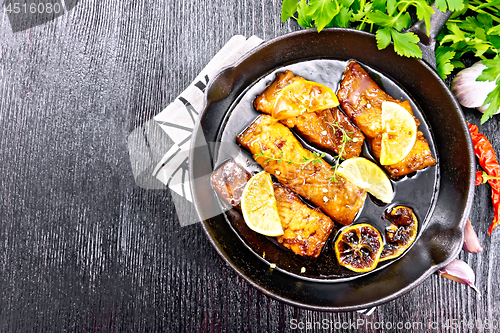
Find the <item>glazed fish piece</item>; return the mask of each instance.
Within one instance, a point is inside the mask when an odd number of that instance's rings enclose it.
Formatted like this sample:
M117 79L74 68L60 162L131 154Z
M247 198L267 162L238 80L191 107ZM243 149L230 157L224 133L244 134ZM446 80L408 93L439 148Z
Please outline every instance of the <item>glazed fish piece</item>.
M334 226L334 222L327 216L317 209L313 209L303 203L295 193L289 189L278 183L273 183L274 192L277 203L277 207L284 233L283 235L277 237L277 241L294 252L294 253L305 256L317 257L320 253Z
M342 156L345 159L357 156L361 153L364 137L363 135L337 107L316 112L311 112L305 113L299 116L282 120L283 124L290 128L294 128L300 136L320 149L324 150L335 155L340 154L343 143L343 135L342 130L347 134L350 140L347 141ZM301 78L300 76L295 76L293 72L286 70L285 73L276 73L276 80L263 91L254 101L254 107L259 111L271 115L274 107L274 103L280 91L288 85Z
M277 182L273 183L274 192L277 203L277 208L284 234L276 238L278 242L298 255L304 256L317 257L320 253L334 226L334 222L319 210L311 208L301 201L299 197L294 193ZM242 192L247 182L251 178L251 174L232 159L230 159L223 164L212 174L211 179L212 185L214 189L222 199L241 212L240 204Z
M211 183L213 188L219 196L227 203L236 209L241 210L241 199L242 193L246 184L252 175L248 172L232 159L229 159L214 171L211 176Z
M352 223L357 213L362 207L366 198L366 191L336 175L329 164L320 158L315 158L312 152L304 148L288 128L268 115L261 115L241 134L236 138L239 143L253 154L253 158L269 173L275 176L279 182L304 198L310 201L337 222L347 225Z
M370 77L366 71L356 62L352 61L347 66L337 94L341 105L343 109L359 129L363 132L372 148L373 153L377 159L380 157L382 133L382 111L381 106L383 101L389 101L397 103L413 115L409 101L402 101L395 99L382 90ZM422 132L418 131L415 145L407 156L401 161L395 164L383 166L395 180L400 177L436 164L435 160L431 153L429 145ZM420 125L420 121L414 117L417 127Z

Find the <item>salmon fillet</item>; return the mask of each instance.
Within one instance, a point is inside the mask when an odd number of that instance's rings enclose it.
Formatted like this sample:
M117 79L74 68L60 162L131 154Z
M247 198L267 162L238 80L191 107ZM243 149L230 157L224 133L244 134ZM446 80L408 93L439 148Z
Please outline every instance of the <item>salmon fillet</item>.
M278 183L274 182L273 185L279 215L284 234L276 238L278 242L298 255L304 256L317 257L320 253L334 226L334 222L327 216L317 209L313 209L303 203L297 195L290 190ZM223 164L212 174L211 179L212 186L219 196L237 210L241 211L241 199L242 191L252 175L232 159L230 159Z
M409 112L413 117L413 112L409 102L395 99L389 95L378 86L361 66L352 60L346 68L338 93L338 98L343 109L358 128L362 131L371 147L373 153L378 160L380 158L382 134L382 102L387 101L393 102L399 104ZM421 131L417 131L417 135L416 142L409 154L401 161L395 164L383 166L389 173L392 178L396 179L413 172L437 164L431 153L428 142ZM414 117L417 127L420 125L420 121Z
M341 111L337 107L316 112L307 112L299 116L288 118L280 121L289 128L294 128L301 137L318 148L335 155L340 154L343 144L343 135L342 130L346 133L350 140L346 141L342 158L346 159L360 155L364 141L364 137L360 130L353 126L348 117ZM271 115L274 107L274 103L280 91L288 85L301 78L300 76L295 76L293 72L286 70L285 73L276 73L276 80L267 87L254 101L254 107L259 111Z
M284 234L277 237L277 241L297 254L314 257L317 257L320 253L334 226L334 222L327 216L320 211L311 208L302 202L294 192L280 184L273 183L275 197L277 201L277 206Z
M261 115L241 134L237 138L238 143L251 152L255 160L269 173L275 176L279 182L304 198L310 201L337 222L347 225L352 223L357 213L362 207L366 198L366 191L340 177L336 177L330 165L319 157L316 163L311 162L305 163L306 159L314 159L313 153L303 147L288 128L268 115Z

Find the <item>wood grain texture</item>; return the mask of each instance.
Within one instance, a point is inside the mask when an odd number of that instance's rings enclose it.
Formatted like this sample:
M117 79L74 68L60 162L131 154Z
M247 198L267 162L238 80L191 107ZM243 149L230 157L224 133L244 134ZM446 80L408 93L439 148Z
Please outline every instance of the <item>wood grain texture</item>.
M256 35L266 40L299 29L294 23L280 21L281 0L114 1L82 1L69 13L49 23L13 34L5 11L0 16L0 332L121 331L206 332L295 332L290 321L339 323L351 321L444 323L448 320L500 319L499 260L500 230L487 237L487 230L493 216L489 186L478 186L471 219L485 250L479 254L460 253L460 258L468 262L477 274L477 285L483 296L480 301L472 289L434 275L401 298L381 306L369 317L356 313L328 313L305 310L282 303L259 292L237 275L216 253L199 224L180 228L177 216L169 191L140 189L135 185L128 156L127 137L134 128L160 111L182 91L225 43L235 34ZM499 116L479 127L500 153ZM465 109L466 120L479 125L480 113ZM342 332L377 332L381 330L349 327ZM497 331L465 328L464 332ZM453 332L445 328L431 331ZM311 331L330 331L319 328Z

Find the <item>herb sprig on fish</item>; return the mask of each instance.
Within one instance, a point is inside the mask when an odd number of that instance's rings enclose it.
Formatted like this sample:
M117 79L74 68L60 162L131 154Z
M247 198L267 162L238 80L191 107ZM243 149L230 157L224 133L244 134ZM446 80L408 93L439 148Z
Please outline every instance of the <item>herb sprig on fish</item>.
M327 122L328 125L331 126L335 135L335 131L340 130L342 134L341 144L342 143L340 151L337 157L335 157L335 162L334 166L332 166L333 171L334 169L334 174L330 181L334 181L337 182L338 178L337 171L340 164L344 159L342 156L344 156L345 149L348 142L357 140L357 138L352 138L348 135L352 135L355 133L353 132L348 132L342 128L338 122Z
M283 159L283 152L281 152L279 157L277 158L265 153L261 150L260 149L260 153L255 154L255 158L262 157L266 158L267 159L265 163L267 163L271 161L275 161L279 164L284 161L285 162L289 164L293 164L302 165L302 169L304 169L307 165L311 163L314 164L318 163L322 163L322 159L327 154L323 153L320 154L316 152L310 152L308 156L302 156L302 160L300 161L294 161L290 159L287 160Z

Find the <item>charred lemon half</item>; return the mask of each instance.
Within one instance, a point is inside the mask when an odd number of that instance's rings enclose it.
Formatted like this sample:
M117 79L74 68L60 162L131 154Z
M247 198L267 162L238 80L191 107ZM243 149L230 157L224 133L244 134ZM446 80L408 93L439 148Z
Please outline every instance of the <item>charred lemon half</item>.
M404 206L396 206L391 211L386 214L386 217L392 224L386 228L385 233L386 242L381 255L380 261L383 261L395 258L399 256L413 243L416 238L418 229L418 222L416 217L411 208Z
M335 252L339 264L355 272L361 273L373 270L378 265L383 248L382 238L378 230L369 224L364 223L350 226L343 230L338 237L335 243Z

